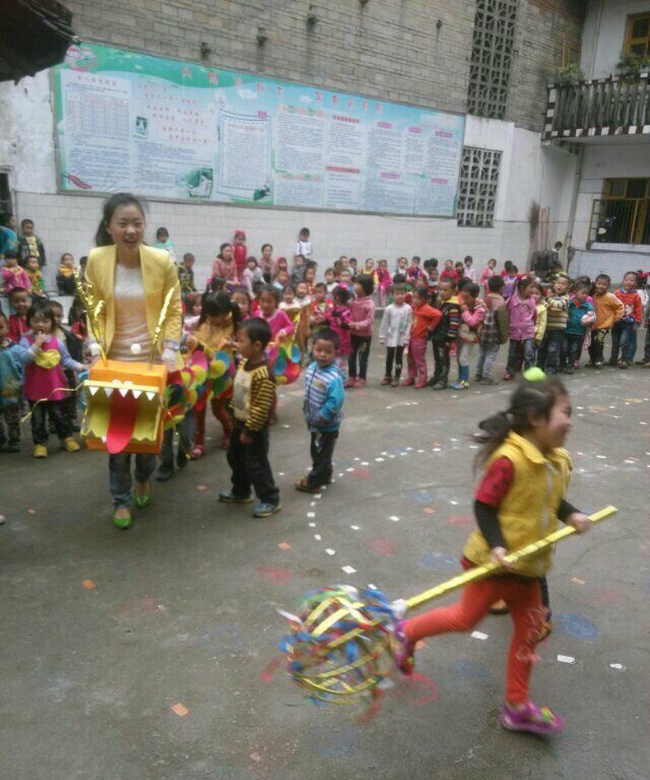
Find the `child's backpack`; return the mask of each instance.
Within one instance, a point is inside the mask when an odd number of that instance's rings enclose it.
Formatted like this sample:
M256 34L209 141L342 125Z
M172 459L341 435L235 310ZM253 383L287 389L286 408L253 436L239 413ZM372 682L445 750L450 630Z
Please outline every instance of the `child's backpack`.
M507 306L503 305L494 310L494 316L498 333L498 343L501 345L507 343L509 339L509 315Z

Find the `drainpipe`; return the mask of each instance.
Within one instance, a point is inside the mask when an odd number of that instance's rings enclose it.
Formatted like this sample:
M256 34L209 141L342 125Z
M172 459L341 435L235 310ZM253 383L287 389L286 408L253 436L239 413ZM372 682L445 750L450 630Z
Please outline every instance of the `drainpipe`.
M577 203L584 164L585 144L578 144L576 166L574 176L571 202L565 239L565 245L567 253L567 273L568 271L570 262L573 257L572 247Z

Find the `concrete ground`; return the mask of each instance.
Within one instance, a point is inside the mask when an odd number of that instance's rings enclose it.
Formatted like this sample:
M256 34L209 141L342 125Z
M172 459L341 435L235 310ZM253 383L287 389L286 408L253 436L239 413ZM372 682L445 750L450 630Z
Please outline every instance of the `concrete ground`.
M453 635L428 640L418 655L413 681L396 680L375 708L313 705L284 675L278 645L286 627L276 608L294 609L304 591L331 583L375 584L393 597L413 595L456 574L463 542L472 527L472 445L468 438L480 419L506 406L511 384L462 392L378 388L382 355L372 354L370 387L348 393L345 421L337 449L337 480L319 499L293 491L292 484L308 462L308 440L301 416L301 387L281 390L280 422L272 429L272 462L282 490L283 512L268 520L254 520L249 508L219 505L216 492L228 485L229 473L213 421L210 453L165 484L156 484L153 505L138 513L135 528L123 533L111 527L105 455L88 452L68 455L52 446L47 462L30 460L28 428L22 456L1 455L0 587L2 592L0 777L15 780L329 780L333 777L367 780L493 779L648 780L648 703L650 668L648 653L648 493L650 461L650 371L583 370L567 378L575 410L575 427L568 444L576 465L570 500L589 511L614 503L619 515L558 547L550 584L556 630L541 647L533 684L534 698L557 709L568 721L564 734L551 740L504 732L498 723L510 626L508 617L488 617L479 628L488 638Z

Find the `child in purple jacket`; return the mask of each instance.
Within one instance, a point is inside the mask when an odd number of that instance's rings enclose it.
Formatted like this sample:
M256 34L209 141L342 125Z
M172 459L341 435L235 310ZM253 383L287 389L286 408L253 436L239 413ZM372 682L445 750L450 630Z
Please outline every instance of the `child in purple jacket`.
M525 370L533 366L535 362L535 344L536 302L532 294L532 288L534 281L529 276L518 280L514 291L507 304L509 316L509 350L506 371L503 377L504 380L512 380L523 365Z
M351 335L351 353L349 359L349 378L346 383L345 387L364 387L366 383L367 369L373 331L375 307L371 297L373 292L373 279L368 275L362 274L356 278L354 286L355 298L348 304L353 319L349 324ZM357 355L358 357L358 372L357 369Z

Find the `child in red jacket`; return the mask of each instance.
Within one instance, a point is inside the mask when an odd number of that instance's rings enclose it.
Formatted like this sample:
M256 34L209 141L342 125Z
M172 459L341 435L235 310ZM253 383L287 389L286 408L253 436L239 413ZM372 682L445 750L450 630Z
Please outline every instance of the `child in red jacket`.
M626 273L623 279L621 288L615 291L614 295L624 304L624 310L622 319L615 323L612 328L612 345L609 365L615 367L618 363L619 349L621 353L621 360L619 365L620 369L626 369L633 364L637 346L637 331L642 319L642 303L637 288L637 274L631 271Z
M435 329L442 317L441 311L429 305L427 289L418 287L413 292L413 320L408 349L408 376L401 386L415 385L416 390L426 387L427 377L426 350L429 332Z

